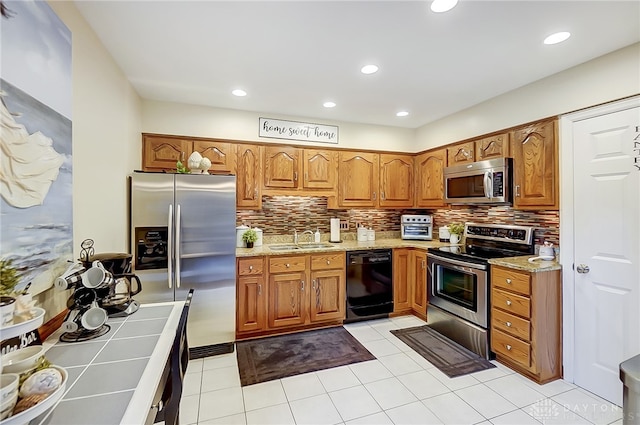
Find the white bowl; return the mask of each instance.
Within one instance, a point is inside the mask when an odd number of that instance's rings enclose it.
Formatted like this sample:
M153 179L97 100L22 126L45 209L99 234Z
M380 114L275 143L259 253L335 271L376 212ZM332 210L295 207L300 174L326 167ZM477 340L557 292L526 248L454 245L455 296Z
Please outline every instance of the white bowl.
M15 406L17 402L18 397L18 393L16 392L0 404L0 420L4 419L11 415Z
M30 370L36 367L40 358L45 352L43 345L33 345L4 354L1 361L3 366L3 373L17 373L19 374Z
M8 410L7 406L12 402L14 406L17 400L18 391L19 375L14 373L7 374L2 374L0 377L0 411L4 414L5 410ZM13 406L10 407L13 409Z

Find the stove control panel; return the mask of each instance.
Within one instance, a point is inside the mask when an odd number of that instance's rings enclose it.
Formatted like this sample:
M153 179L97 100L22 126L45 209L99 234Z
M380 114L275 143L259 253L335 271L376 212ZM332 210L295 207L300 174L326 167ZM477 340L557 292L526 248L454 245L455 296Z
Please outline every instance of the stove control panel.
M533 228L524 226L506 225L478 224L474 223L466 223L465 228L465 237L468 238L486 239L514 243L518 243L530 245L532 243L533 233Z

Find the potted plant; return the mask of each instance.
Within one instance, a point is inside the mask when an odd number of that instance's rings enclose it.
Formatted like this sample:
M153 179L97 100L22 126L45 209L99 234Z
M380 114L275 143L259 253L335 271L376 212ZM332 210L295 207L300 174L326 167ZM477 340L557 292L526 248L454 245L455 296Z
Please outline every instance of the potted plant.
M254 242L258 239L258 235L256 231L253 229L248 229L243 233L242 238L242 239L245 243L247 248L253 248Z
M465 227L463 223L453 223L448 226L450 234L450 242L454 244L457 244L462 238L463 232L464 234L464 229Z

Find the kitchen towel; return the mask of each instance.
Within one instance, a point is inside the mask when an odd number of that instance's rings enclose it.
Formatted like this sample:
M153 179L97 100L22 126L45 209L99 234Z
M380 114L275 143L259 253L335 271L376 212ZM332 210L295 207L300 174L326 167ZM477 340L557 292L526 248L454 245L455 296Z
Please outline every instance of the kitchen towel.
M340 219L338 218L331 218L330 221L330 242L340 242Z

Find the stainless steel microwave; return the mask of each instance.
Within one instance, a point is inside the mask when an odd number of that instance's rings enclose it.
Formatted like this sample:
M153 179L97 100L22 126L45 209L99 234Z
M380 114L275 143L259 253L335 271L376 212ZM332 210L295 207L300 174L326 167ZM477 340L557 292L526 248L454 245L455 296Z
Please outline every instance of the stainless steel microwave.
M452 204L510 204L512 200L511 186L512 182L512 158L499 158L448 167L444 168L444 180L445 202Z

